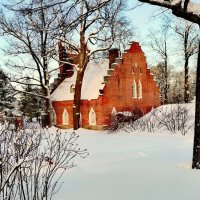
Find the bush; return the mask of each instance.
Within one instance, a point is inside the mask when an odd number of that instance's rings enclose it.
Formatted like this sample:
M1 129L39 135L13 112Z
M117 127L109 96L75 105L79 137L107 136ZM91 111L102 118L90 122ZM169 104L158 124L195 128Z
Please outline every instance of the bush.
M116 131L121 130L128 132L136 131L141 131L154 132L157 130L167 130L173 133L180 132L183 136L187 133L189 129L193 127L193 123L191 122L193 118L189 115L188 110L184 104L175 104L173 105L169 105L155 109L150 112L143 117L142 118L140 113L140 115L136 115L132 114L133 115L127 119L129 120L123 118L119 120L115 120L112 127L114 127L114 128L110 130Z
M84 158L88 155L86 149L82 150L78 147L77 140L79 136L74 133L68 134L61 133L60 129L51 132L47 129L36 129L32 128L23 130L16 130L8 123L0 124L0 167L1 171L0 176L0 199L4 200L9 199L15 200L16 199L35 199L40 200L47 199L51 199L53 195L57 192L61 185L59 181L65 171L70 168L74 167L74 159L78 156Z

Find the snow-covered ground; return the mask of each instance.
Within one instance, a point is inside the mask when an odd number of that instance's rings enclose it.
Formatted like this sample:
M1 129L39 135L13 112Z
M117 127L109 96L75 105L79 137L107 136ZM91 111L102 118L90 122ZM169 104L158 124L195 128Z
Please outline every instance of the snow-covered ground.
M54 198L57 200L120 200L124 199L127 200L188 200L199 199L200 191L200 170L191 170L193 139L193 132L192 128L184 137L180 134L173 134L166 131L150 133L140 132L125 133L119 132L116 134L109 134L104 131L96 131L81 129L77 132L80 136L79 143L82 148L87 148L90 155L85 159L76 160L78 166L69 170L63 177L64 181L63 186ZM194 106L190 104L190 113L194 113Z

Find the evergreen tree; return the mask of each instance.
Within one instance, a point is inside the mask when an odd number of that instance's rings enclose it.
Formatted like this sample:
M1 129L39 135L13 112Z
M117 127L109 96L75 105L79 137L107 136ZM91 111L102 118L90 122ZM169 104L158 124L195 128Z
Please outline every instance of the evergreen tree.
M9 112L10 110L14 108L13 104L16 99L15 100L14 94L15 94L13 90L12 91L12 87L9 83L9 81L6 75L3 71L4 70L0 69L0 112L5 111L5 112Z
M41 114L43 108L45 108L45 101L42 99L36 96L32 95L32 93L37 92L39 94L41 94L41 90L35 87L33 88L29 85L28 85L23 89L28 93L22 93L20 99L18 103L19 104L19 108L22 113L28 117L30 117L30 120L35 117L38 118Z

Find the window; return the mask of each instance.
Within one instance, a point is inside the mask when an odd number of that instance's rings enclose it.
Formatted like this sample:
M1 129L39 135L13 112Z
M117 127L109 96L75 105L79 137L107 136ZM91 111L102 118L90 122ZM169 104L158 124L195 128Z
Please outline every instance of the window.
M139 79L138 86L138 98L142 98L142 85L140 80Z
M134 79L132 86L132 96L133 98L137 98L137 86L135 81Z
M93 109L92 107L89 113L89 125L96 125L96 114L94 110Z
M79 121L79 125L82 126L82 114L80 112Z
M121 86L120 77L118 75L117 79L118 85L118 94L121 95Z
M139 63L135 62L135 66L137 69L138 64Z
M114 106L112 110L112 115L116 115L117 113L116 108Z
M73 83L70 87L70 93L75 93L75 85Z
M140 67L139 70L140 76L142 73L142 69Z
M63 125L69 125L69 118L68 113L66 109L64 109L62 116L62 121Z
M132 67L131 72L133 75L134 73L134 67Z

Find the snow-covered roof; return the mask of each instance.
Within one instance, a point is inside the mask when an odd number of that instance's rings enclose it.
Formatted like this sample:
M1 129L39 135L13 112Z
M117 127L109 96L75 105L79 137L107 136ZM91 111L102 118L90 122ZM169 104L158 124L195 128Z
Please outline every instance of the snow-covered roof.
M107 76L107 71L109 67L109 63L108 59L103 59L105 60L101 60L97 63L93 61L89 62L84 75L82 89L81 95L81 99L86 99L90 100L93 99L97 99L100 93L99 94L99 89L103 89L104 85L103 82L103 78L106 74ZM75 86L76 77L77 73L76 70L72 77L68 78L65 78L63 81L55 90L51 95L51 99L52 101L56 101L73 100L75 94L70 92L70 87L74 84Z

